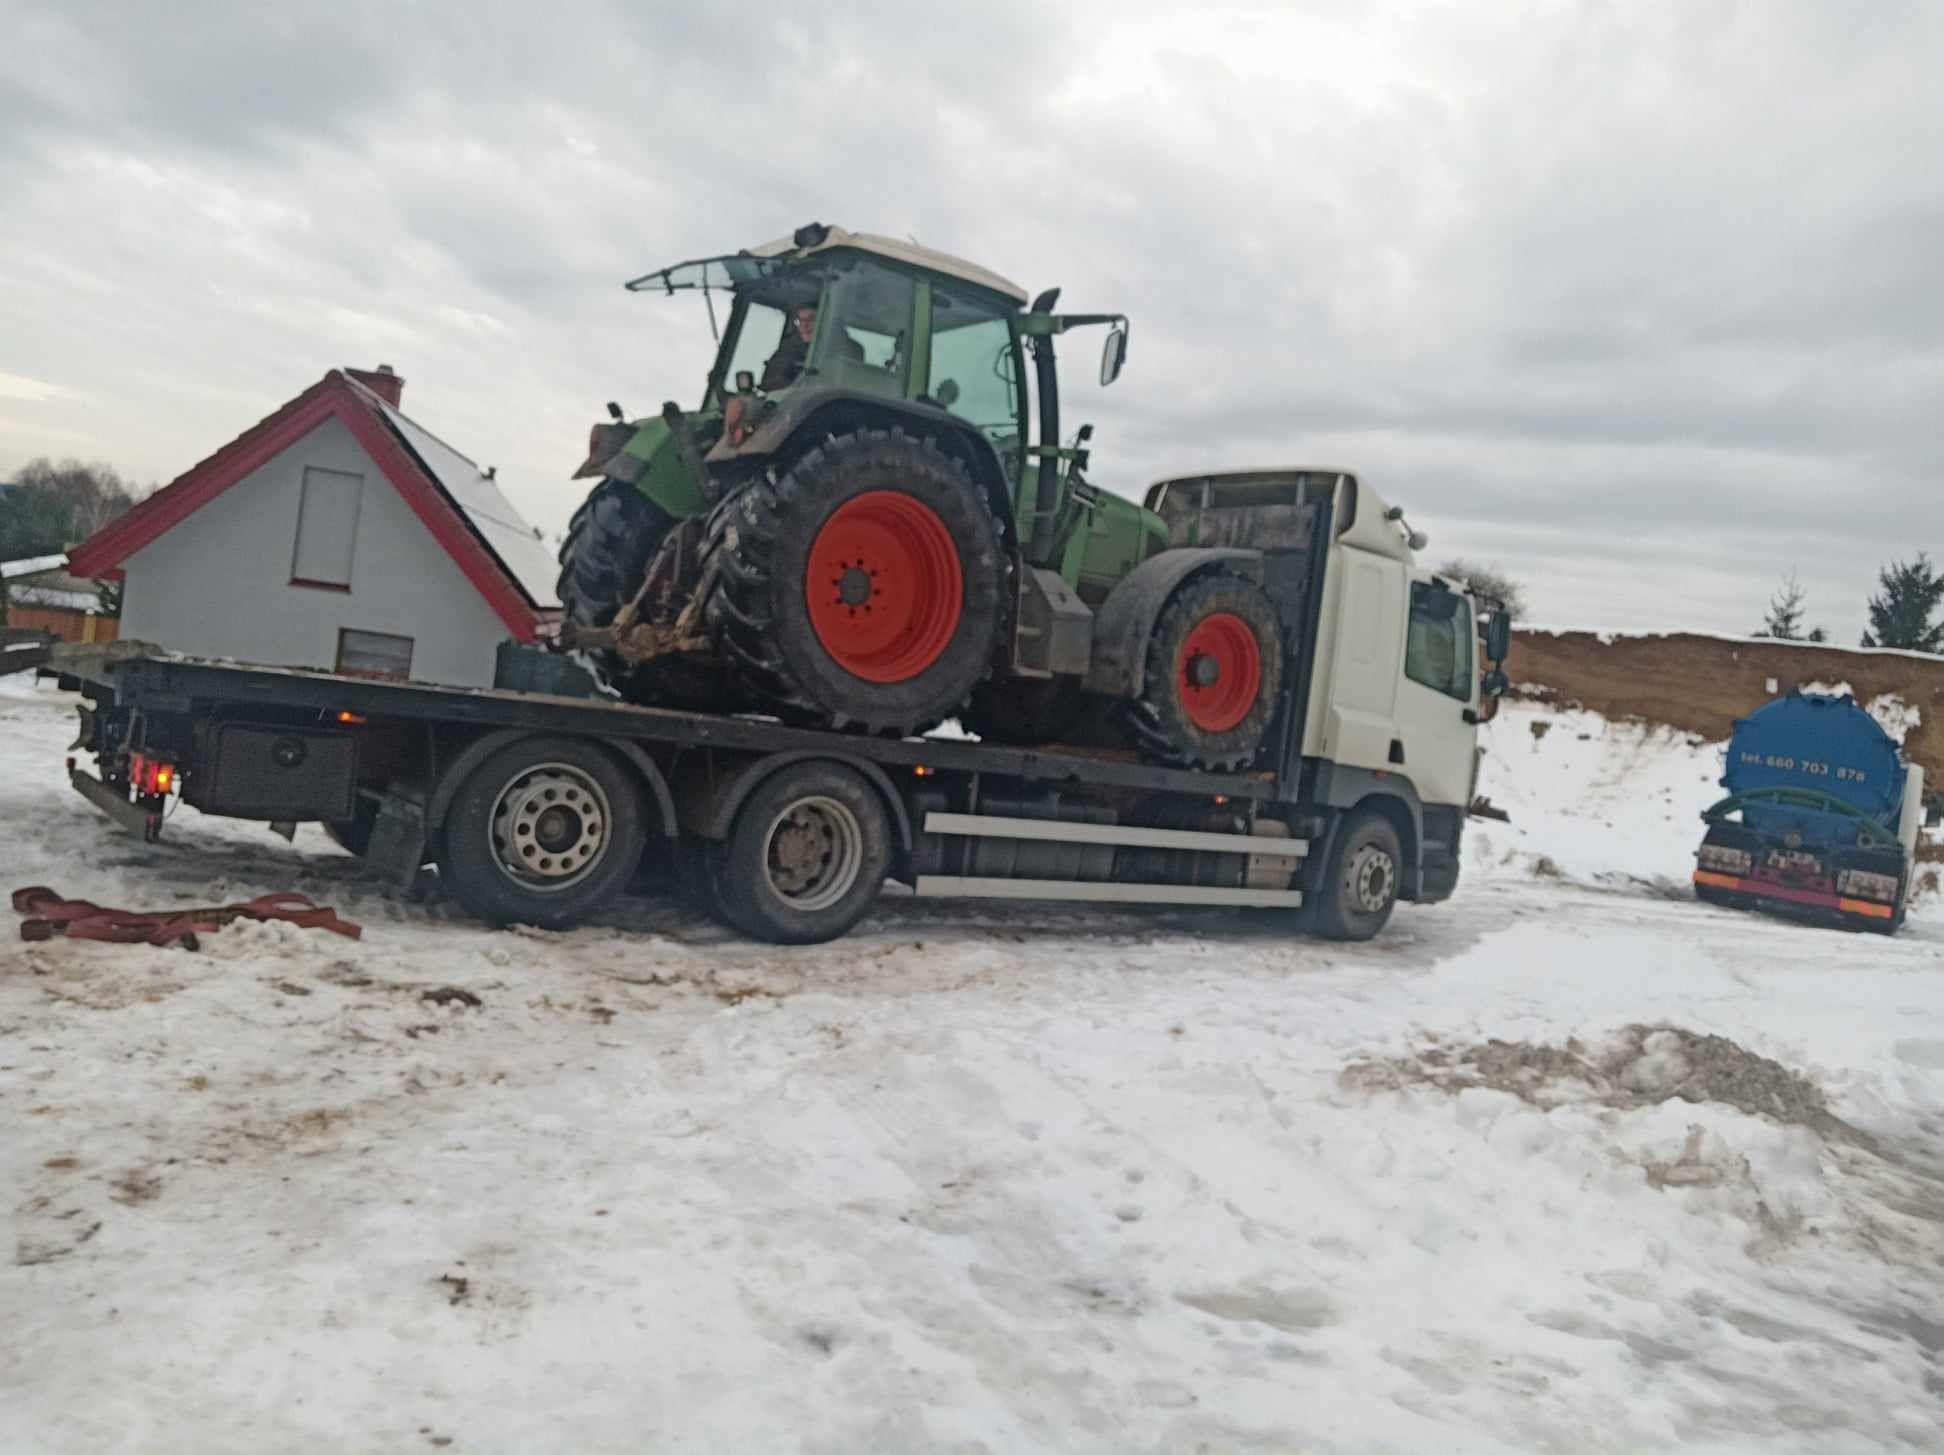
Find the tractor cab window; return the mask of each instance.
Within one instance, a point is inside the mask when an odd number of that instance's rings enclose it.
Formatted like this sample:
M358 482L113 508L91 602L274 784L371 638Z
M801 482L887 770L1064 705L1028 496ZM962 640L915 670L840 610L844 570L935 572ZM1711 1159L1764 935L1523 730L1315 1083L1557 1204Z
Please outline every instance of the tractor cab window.
M777 354L783 340L787 314L783 306L753 299L746 304L741 317L729 363L721 375L723 391L734 392L737 375L746 372L759 379L763 376L768 361Z
M1404 668L1407 678L1463 702L1470 701L1472 690L1472 651L1475 632L1471 603L1467 597L1427 582L1414 582L1411 587L1410 610Z
M843 259L832 266L815 321L809 364L821 386L852 388L902 397L909 360L915 279L864 258Z
M969 422L990 438L1010 470L1015 468L1020 446L1022 404L1016 369L1017 353L1008 316L963 296L954 296L947 286L934 285L930 375L925 393L948 411Z

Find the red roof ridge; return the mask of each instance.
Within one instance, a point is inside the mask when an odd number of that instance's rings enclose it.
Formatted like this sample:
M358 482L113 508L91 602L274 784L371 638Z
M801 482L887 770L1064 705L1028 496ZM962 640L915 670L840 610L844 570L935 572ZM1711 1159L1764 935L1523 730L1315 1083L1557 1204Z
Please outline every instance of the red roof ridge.
M69 553L69 570L78 577L119 578L121 563L329 419L337 417L517 639L531 641L541 617L510 570L480 537L461 509L382 416L383 400L335 367L318 381L108 524Z

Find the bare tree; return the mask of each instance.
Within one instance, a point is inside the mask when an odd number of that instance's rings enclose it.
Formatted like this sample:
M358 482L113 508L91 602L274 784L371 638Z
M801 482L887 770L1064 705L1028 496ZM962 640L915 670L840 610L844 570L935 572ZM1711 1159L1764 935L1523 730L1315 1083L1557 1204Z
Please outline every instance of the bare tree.
M1474 596L1494 599L1502 603L1515 618L1524 617L1526 604L1523 586L1511 578L1495 565L1478 563L1464 558L1453 558L1437 567L1438 574L1458 581Z
M81 541L133 506L138 494L113 467L102 463L85 464L72 458L57 464L45 456L30 461L14 475L15 487L32 491L66 508L68 540L63 545Z

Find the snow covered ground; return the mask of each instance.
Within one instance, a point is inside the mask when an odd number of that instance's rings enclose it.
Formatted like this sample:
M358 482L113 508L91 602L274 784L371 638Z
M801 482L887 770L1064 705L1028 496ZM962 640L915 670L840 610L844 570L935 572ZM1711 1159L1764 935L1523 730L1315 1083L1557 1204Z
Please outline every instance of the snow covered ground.
M377 891L313 829L293 843L181 810L158 847L122 836L60 785L68 712L50 691L12 684L0 702L0 888L39 883L106 902L160 908L296 887L364 922L364 940L241 923L186 951L0 940L0 1410L6 1450L1499 1451L1937 1449L1944 1405L1944 927L1928 903L1894 941L1705 909L1681 890L1717 750L1579 714L1508 708L1491 730L1485 789L1515 820L1473 829L1464 884L1450 905L1401 911L1384 939L1352 948L1292 939L1270 918L888 904L845 942L780 952L646 903L574 933L496 932Z

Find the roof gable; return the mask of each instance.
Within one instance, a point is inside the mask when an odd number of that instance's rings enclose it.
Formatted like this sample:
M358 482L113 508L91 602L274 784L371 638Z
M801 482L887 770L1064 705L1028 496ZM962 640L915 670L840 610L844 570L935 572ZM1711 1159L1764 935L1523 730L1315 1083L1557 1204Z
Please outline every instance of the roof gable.
M119 576L121 563L331 418L339 419L516 639L532 640L538 633L542 610L550 603L550 593L534 580L537 564L516 542L518 517L493 486L494 506L480 493L477 514L408 443L407 427L476 473L476 468L335 368L315 384L95 534L69 554L69 568L75 575L94 578ZM454 465L450 474L458 481L463 473ZM502 545L517 565L500 554Z

